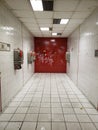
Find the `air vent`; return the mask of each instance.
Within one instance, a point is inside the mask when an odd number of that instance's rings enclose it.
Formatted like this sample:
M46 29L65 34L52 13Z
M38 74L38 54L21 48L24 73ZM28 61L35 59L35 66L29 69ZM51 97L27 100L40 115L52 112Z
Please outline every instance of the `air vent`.
M43 4L43 7L44 11L53 11L53 1L51 0L42 0Z
M52 31L52 27L50 27L49 30Z
M60 24L61 19L53 19L53 24Z
M63 35L61 33L57 33L58 36Z

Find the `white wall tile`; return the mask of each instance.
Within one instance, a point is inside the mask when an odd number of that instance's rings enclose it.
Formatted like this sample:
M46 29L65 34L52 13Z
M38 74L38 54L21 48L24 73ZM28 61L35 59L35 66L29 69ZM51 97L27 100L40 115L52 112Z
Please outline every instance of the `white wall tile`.
M67 65L67 69L69 77L73 80L75 84L78 83L78 86L82 91L85 94L95 107L98 107L98 72L98 58L96 58L94 57L94 53L95 49L98 49L98 41L97 37L98 31L98 25L95 23L97 23L98 13L98 9L96 9L91 16L89 16L83 24L76 30L75 30L69 38L68 41L68 50L71 50L73 47L73 51L71 53L71 59L70 64ZM79 31L80 29L80 33Z
M0 3L0 42L9 43L11 46L11 51L9 52L4 51L0 51L0 65L1 79L2 87L1 85L2 95L2 107L4 108L13 97L14 96L15 96L18 91L22 88L24 83L30 78L33 73L33 64L28 66L27 61L27 51L32 50L31 44L33 44L33 38L31 34L28 31L17 19L3 4L4 3ZM14 71L13 56L13 50L17 48L19 48L23 50L24 52L24 60L23 69ZM1 28L5 26L14 28L13 29L12 31L4 30ZM23 34L23 38L22 36Z

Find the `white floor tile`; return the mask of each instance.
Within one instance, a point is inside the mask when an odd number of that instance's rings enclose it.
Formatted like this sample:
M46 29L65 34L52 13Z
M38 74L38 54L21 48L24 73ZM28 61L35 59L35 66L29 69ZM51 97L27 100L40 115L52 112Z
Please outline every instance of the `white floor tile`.
M67 130L81 130L80 124L78 123L69 123L65 124L67 125Z
M52 114L52 121L64 121L64 115L62 114Z
M25 121L37 121L38 119L38 114L27 114L25 118Z
M80 123L81 122L91 122L91 120L88 115L77 115L77 117Z
M74 112L73 108L63 108L63 112L66 114L74 114Z
M72 103L72 106L75 108L83 108L83 106L79 103Z
M43 113L45 114L49 113L47 114L51 113L51 109L49 108L40 108L40 113L43 114Z
M19 106L22 107L29 107L30 106L30 102L21 102Z
M88 114L98 114L98 111L93 108L94 109L87 109L86 107L85 111L86 110Z
M51 121L51 115L49 114L39 114L38 122L39 121Z
M96 130L95 126L91 123L81 123L82 130Z
M43 122L38 122L37 130L51 130L51 123L49 122L50 123L45 122L47 123Z
M95 123L96 128L98 129L98 123Z
M11 120L12 121L24 121L25 114L14 114Z
M56 123L52 123L52 130L66 130L66 128L65 123L60 123L56 122L58 123L54 122Z
M52 113L60 113L58 114L62 113L62 109L60 108L52 108Z
M3 112L5 113L9 113L7 114L11 113L15 113L15 112L17 108L18 107L9 107Z
M36 127L36 123L34 122L23 122L23 124L21 130L35 130Z
M86 109L80 108L74 108L75 113L78 114L86 114L88 113L84 110Z
M19 107L16 111L15 113L17 114L18 113L25 113L23 114L27 113L28 107Z
M50 103L41 103L41 107L50 107L51 106Z
M0 117L0 121L10 121L11 118L13 114L1 114Z
M38 114L39 112L39 108L37 107L31 107L29 108L27 113L30 114L30 113L33 114Z
M68 122L78 122L76 115L72 114L65 114L64 117L65 117L65 121Z
M93 122L98 122L98 115L89 115Z
M22 122L9 122L5 130L20 130L20 129Z
M62 103L62 107L64 108L64 107L68 108L72 108L72 107L71 103Z
M88 100L78 89L68 77L64 74L50 74L44 73L46 74L39 73L41 74L34 74L32 78L30 80L13 100L8 106L8 107L0 116L0 130L50 130L94 130L98 129L98 113ZM80 126L81 123L81 128Z
M8 122L0 122L0 130L5 130L3 129L7 126Z

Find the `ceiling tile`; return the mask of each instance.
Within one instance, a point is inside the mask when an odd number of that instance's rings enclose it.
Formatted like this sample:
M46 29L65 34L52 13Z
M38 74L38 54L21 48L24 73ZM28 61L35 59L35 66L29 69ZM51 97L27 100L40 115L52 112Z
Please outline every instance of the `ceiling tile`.
M74 11L79 1L80 0L58 0L54 1L54 11Z
M52 27L52 23L49 24L48 22L48 24L44 23L39 23L39 26L42 27Z
M53 17L53 12L51 11L45 11L41 12L38 11L34 12L34 13L36 17L37 18L41 18L46 19L44 18L49 18L49 19Z
M79 19L80 17L80 19L88 17L90 14L90 12L75 12L72 17L72 18L76 18Z
M54 12L54 18L70 18L71 17L73 12Z
M29 0L5 0L8 5L11 9L17 9L24 10L28 10L32 11L32 9L30 4L31 3L27 1Z
M72 26L68 26L64 29L68 30L72 30L71 32L75 31L74 30L75 29L80 25L78 24Z
M44 23L49 24L47 23L52 24L52 19L37 19L38 23L41 24L42 23L43 24Z
M49 32L43 31L42 34L47 35L51 35L51 32Z
M63 33L61 37L67 37L72 33L65 33L64 35Z
M41 30L38 28L29 28L29 30L33 31L37 31L37 32Z
M53 24L53 27L56 28L63 28L67 25L63 24Z
M29 28L38 27L38 25L36 24L34 24L26 22L24 23L26 27L31 27Z
M15 15L17 17L18 17L21 22L31 31L34 36L42 37L43 36L49 37L51 36L50 32L40 32L42 31L38 28L41 27L53 27L53 32L64 33L60 36L56 36L58 37L62 37L67 36L73 31L84 21L86 17L88 17L91 13L98 5L98 0L54 0L54 12L52 11L48 11L38 12L37 10L35 13L31 7L30 2L29 0L5 0L7 4L8 8L10 8ZM62 18L68 18L70 19L68 23L69 24L64 25L58 24L53 24L53 19L60 19Z
M64 29L62 30L57 30L53 29L53 32L62 33Z
M69 24L68 22L68 26L70 23L71 25L74 24L80 24L85 20L83 19L70 19Z
M33 18L18 18L23 22L28 22L34 24L32 23L36 23L36 20Z
M94 10L98 5L97 0L81 0L80 4L79 5L76 10L77 11L90 11L90 12Z
M18 17L33 17L34 19L34 15L33 11L20 10L13 10L13 13Z

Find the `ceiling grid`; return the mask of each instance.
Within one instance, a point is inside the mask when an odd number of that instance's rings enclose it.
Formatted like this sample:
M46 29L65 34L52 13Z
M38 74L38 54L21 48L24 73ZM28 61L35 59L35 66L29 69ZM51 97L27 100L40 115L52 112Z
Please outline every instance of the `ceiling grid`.
M52 11L45 7L43 8L48 9L48 10L44 11L34 11L31 6L30 1L31 0L4 0L6 4L20 21L25 25L32 34L36 37L51 37L52 35L52 33L60 33L62 34L56 37L67 37L87 18L98 5L98 0L53 0L53 6L53 11ZM69 22L66 24L53 24L53 19L69 19ZM47 31L41 31L40 28L43 27L48 27L53 29L46 32ZM52 1L52 0L43 0L44 2L47 1Z

